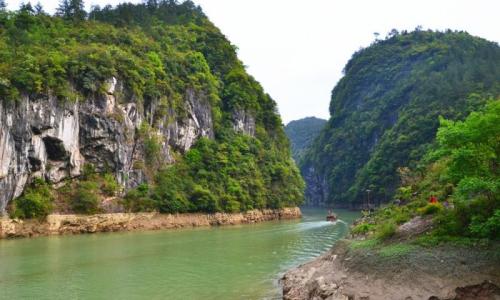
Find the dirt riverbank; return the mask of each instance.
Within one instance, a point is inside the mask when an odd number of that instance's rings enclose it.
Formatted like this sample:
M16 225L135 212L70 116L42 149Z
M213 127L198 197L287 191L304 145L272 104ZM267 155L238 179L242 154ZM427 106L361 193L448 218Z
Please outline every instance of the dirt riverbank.
M372 245L368 242L345 240L338 243L331 251L316 259L286 273L281 282L283 286L283 298L288 300L295 299L307 299L380 300L395 299L414 300L418 299L435 300L453 299L458 300L472 299L479 300L500 299L500 247L496 245L485 248L478 247L442 246L429 248L406 243Z
M5 218L0 219L0 238L11 238L30 237L50 235L77 234L104 232L126 231L139 230L155 230L207 226L232 225L252 223L283 219L293 219L301 217L301 212L299 208L284 208L274 210L270 209L262 210L253 210L242 213L226 213L204 214L200 213L178 214L140 213L121 213L86 215L49 215L44 221L36 220L21 220Z

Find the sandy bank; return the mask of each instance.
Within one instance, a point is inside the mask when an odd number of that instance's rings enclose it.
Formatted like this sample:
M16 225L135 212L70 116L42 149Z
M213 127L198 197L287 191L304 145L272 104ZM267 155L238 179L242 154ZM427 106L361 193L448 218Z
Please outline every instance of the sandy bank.
M261 210L253 210L242 213L226 213L204 214L200 213L178 214L136 213L122 213L87 215L49 215L44 221L34 220L17 220L6 218L0 219L0 238L35 237L33 236L56 235L122 231L143 230L155 230L207 226L232 225L254 223L275 220L301 218L301 212L299 208L285 208L273 210L269 209Z

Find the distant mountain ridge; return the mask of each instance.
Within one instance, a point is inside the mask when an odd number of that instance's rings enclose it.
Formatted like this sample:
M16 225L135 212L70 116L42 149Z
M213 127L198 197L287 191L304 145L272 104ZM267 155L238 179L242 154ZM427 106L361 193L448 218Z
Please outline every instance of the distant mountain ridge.
M307 117L302 119L292 121L288 123L285 127L285 131L290 141L292 152L292 156L297 163L300 161L307 148L311 145L314 140L318 135L327 122L326 120L314 117Z

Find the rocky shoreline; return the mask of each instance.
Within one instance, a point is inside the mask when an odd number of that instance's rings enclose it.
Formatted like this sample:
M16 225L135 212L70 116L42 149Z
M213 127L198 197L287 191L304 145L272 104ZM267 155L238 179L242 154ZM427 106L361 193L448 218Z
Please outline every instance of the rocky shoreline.
M458 246L441 246L429 248L410 244L394 243L365 248L362 243L351 240L345 240L339 242L331 251L312 261L287 272L281 280L283 291L283 299L288 300L308 299L377 300L395 299L414 300L420 299L431 300L500 299L500 258L498 245L487 248Z
M207 214L197 213L175 214L143 213L119 213L88 215L58 215L54 214L50 215L43 221L37 220L22 220L6 218L0 219L0 239L72 234L81 234L103 232L109 232L143 230L154 230L209 226L231 225L255 223L274 220L301 218L301 210L297 207L291 208L257 210L253 210L242 213L221 213Z

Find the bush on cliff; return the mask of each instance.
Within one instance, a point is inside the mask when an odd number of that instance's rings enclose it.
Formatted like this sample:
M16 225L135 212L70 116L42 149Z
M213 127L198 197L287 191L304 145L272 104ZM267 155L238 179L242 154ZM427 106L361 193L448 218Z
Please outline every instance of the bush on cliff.
M22 196L14 200L11 210L11 216L15 218L21 218L25 219L34 218L45 218L52 211L54 198L50 186L40 179L35 179L33 183L26 189Z
M90 181L79 181L76 186L76 190L74 194L71 202L71 206L74 212L78 213L87 214L94 214L100 212L99 206L100 202L99 191L99 186L96 182Z
M472 113L463 121L452 121L441 119L437 135L437 143L433 150L429 151L422 161L424 171L418 170L413 172L411 184L403 187L406 195L411 195L404 206L390 205L380 209L365 222L374 222L381 225L376 229L375 234L385 235L385 229L383 224L395 223L403 211L409 218L419 215L433 217L434 228L430 236L438 240L479 239L499 240L500 236L500 174L498 170L500 163L500 100L490 100L484 109ZM436 195L439 203L433 204L428 202L430 195Z
M150 192L149 194L150 189L147 184L142 184L138 186L138 187L127 192L122 201L122 204L127 212L150 212L156 209L155 203L150 197Z
M173 166L169 166L159 173L154 184L154 198L158 205L160 211L173 212L179 210L215 212L219 211L234 212L240 210L244 211L252 209L275 208L300 205L302 198L303 183L289 185L299 177L298 171L291 160L284 161L279 158L281 154L276 148L262 145L257 139L247 136L233 134L218 143L208 139L201 138L190 151L185 155L185 159L179 161Z

